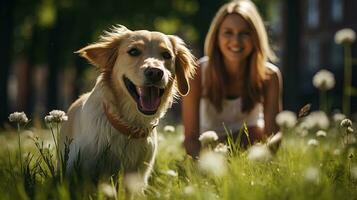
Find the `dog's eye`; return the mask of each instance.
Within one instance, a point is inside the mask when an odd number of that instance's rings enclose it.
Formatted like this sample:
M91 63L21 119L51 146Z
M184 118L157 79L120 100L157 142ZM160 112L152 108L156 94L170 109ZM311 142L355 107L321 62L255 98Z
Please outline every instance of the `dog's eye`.
M130 49L127 53L131 56L134 56L135 57L140 55L141 53L141 51L140 50L136 48L134 48Z
M173 58L172 57L170 53L168 52L163 52L162 55L163 58L168 60L169 59Z

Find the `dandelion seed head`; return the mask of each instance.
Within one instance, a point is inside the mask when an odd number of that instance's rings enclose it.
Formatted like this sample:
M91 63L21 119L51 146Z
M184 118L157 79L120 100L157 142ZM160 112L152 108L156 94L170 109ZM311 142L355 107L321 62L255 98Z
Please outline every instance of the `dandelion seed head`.
M336 32L334 39L337 44L351 44L355 41L356 37L356 34L354 30L349 28L345 28Z
M248 154L247 158L252 161L263 162L267 162L271 160L272 159L272 155L269 149L266 145L258 144L256 144L254 145L248 149Z
M316 128L321 129L326 129L329 127L330 123L328 118L326 114L322 111L314 111L316 112L312 112L307 116L305 117L303 122L305 127L308 129Z
M341 126L342 127L347 128L352 126L352 121L351 120L346 118L347 119L342 120L340 124Z
M315 147L319 145L319 141L315 139L312 139L308 140L308 144L307 142L308 146L310 146Z
M207 131L203 133L202 133L199 138L199 140L203 145L208 144L210 144L218 140L218 136L216 132L214 131Z
M145 184L142 177L138 174L136 173L133 173L125 175L124 180L124 184L127 189L132 193L139 193L143 192L144 188L145 188Z
M194 193L195 192L195 188L193 186L189 185L190 186L186 186L183 191L185 191L183 192L187 195L190 195Z
M203 172L214 176L219 177L223 176L226 172L227 170L227 166L226 159L222 154L211 151L203 151L200 156L199 163L199 169L203 171Z
M352 134L354 131L352 127L348 127L346 130L347 135L348 134Z
M178 176L178 173L176 171L169 169L171 170L167 170L166 169L165 174L169 176L176 177Z
M164 130L163 128L164 132L169 133L174 133L175 131L175 127L170 125L166 125L165 127L164 125Z
M314 183L318 183L320 178L320 173L318 168L314 167L309 167L305 169L304 173L304 177L306 181Z
M342 123L340 122L346 118L346 116L344 114L340 113L335 113L335 115L334 113L332 117L334 121L334 122L338 123Z
M104 195L105 196L109 198L115 198L116 194L116 191L114 187L112 187L112 185L106 183L102 183L99 185L99 189Z
M335 85L335 79L334 74L327 70L323 69L322 69L315 74L313 78L313 83L314 87L318 88L320 90L324 91L332 89Z
M227 145L223 144L224 143L220 143L215 147L214 152L224 154L222 155L226 155L228 151L228 149Z
M64 111L58 110L51 110L53 111L49 112L49 115L45 116L45 122L48 123L60 123L64 121L67 121L68 119L68 117Z
M26 124L28 121L28 119L25 113L23 112L13 112L15 113L11 113L8 118L10 122L13 122L22 124Z
M327 135L326 131L322 130L320 130L316 132L316 136L319 137L326 137Z
M286 110L281 112L276 116L275 120L277 124L281 127L285 127L290 128L294 127L297 121L297 118L295 113L291 111Z

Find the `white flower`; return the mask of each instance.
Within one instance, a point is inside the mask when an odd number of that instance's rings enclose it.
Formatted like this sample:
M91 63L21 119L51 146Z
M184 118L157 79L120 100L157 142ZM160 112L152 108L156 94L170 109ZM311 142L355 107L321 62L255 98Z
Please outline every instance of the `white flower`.
M11 113L8 118L10 122L12 122L24 124L28 122L28 119L25 113L23 112L13 112L15 113Z
M222 143L220 143L215 147L214 152L221 153L221 154L226 155L228 151L228 147L224 144Z
M204 172L210 174L214 176L220 177L224 175L226 173L227 169L227 165L225 157L222 154L210 151L203 151L200 156L199 163L199 168Z
M307 116L306 116L303 123L304 123L304 127L308 129L317 128L322 129L326 129L328 128L330 123L328 118L326 114L322 111L314 111L316 112L312 112Z
M313 85L320 90L324 91L332 89L335 85L335 79L334 74L327 70L323 69L322 69L315 74L313 78Z
M111 198L115 198L116 194L116 191L114 187L112 187L112 185L105 183L103 183L99 185L99 189L106 197Z
M352 121L351 120L346 118L347 119L342 120L340 124L342 127L347 128L352 126Z
M316 136L319 137L326 137L327 135L326 131L322 130L320 130L316 132Z
M212 143L218 140L218 136L216 132L214 131L207 131L203 133L202 133L199 138L199 140L203 145Z
M175 131L175 127L170 125L166 125L163 130L164 130L164 132L170 133L174 133Z
M276 116L275 120L277 124L281 127L284 127L291 128L296 125L297 119L296 115L295 113L291 111L286 110L281 112Z
M166 173L165 174L173 177L177 177L178 175L178 173L176 171L172 170L168 170L164 172Z
M347 117L343 114L341 113L335 113L335 115L334 113L332 117L333 119L336 123L339 123Z
M195 192L195 188L193 186L189 185L190 186L186 186L183 191L185 191L183 192L187 195L193 194Z
M311 139L308 141L308 145L311 146L318 146L319 145L319 141L315 139Z
M348 134L352 134L354 131L352 127L348 127L346 130L347 135Z
M354 30L353 30L349 28L345 28L336 32L335 37L335 42L338 44L350 44L354 42L356 38L356 34L355 34Z
M138 174L136 173L133 173L125 175L124 180L124 184L127 189L132 193L139 193L143 192L143 191L145 187L144 179Z
M60 123L64 121L67 121L68 119L68 117L64 111L58 110L54 110L48 113L50 114L44 117L46 118L44 118L46 123L52 123L52 122L56 123Z
M248 159L253 161L266 162L271 160L272 159L272 155L269 149L266 145L259 144L255 144L257 145L254 145L248 149Z
M305 169L304 174L305 180L309 182L317 183L319 182L320 174L319 169L315 167L307 167L309 168Z

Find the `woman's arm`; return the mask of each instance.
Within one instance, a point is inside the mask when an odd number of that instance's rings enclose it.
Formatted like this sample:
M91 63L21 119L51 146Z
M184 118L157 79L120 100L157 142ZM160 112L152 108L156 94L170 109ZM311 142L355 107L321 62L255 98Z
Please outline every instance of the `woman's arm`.
M267 69L267 78L264 85L264 110L265 130L265 134L270 135L277 133L279 129L275 121L275 119L278 113L282 111L282 79L280 71L276 66L272 65L270 65Z
M182 100L182 117L184 128L185 136L184 145L187 153L194 158L198 156L200 149L200 143L198 139L199 137L199 112L201 92L201 70L199 66L194 77L194 78L190 80L190 90L187 96L184 96Z

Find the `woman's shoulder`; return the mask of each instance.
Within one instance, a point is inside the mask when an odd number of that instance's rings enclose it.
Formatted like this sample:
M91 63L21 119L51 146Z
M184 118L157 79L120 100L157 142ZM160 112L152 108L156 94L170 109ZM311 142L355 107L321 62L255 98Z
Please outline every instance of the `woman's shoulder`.
M206 67L207 66L209 61L209 57L208 56L205 56L201 57L199 60L198 58L197 64L198 62L198 66L202 68L202 67Z
M265 81L268 85L272 84L276 85L277 84L281 84L282 80L282 76L279 68L275 65L271 63L267 62L266 65L266 77Z

